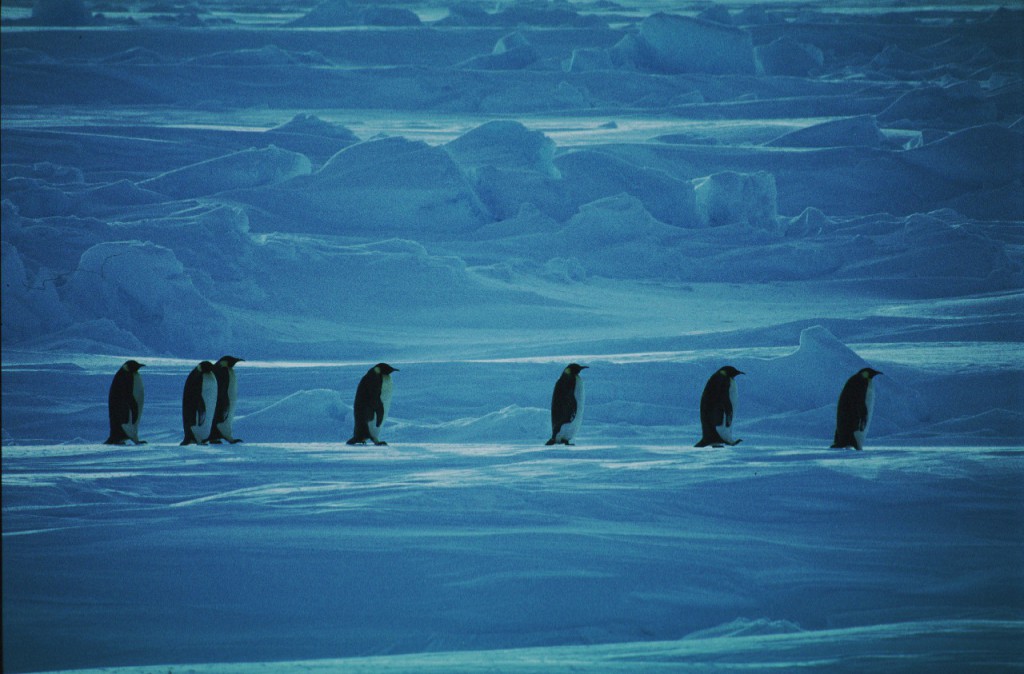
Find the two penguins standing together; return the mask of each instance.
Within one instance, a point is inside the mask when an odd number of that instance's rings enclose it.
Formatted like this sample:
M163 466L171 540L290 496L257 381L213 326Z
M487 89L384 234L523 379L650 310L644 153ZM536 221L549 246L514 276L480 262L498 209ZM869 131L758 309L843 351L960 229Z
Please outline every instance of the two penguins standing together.
M214 364L204 360L190 372L184 387L182 408L184 437L181 445L242 441L231 434L237 395L237 384L233 366L243 359L225 355ZM695 447L735 445L742 441L733 437L732 425L736 396L735 377L744 373L731 366L724 366L715 372L706 383L700 403L702 437ZM399 370L386 363L379 363L367 371L358 384L354 402L354 432L347 444L366 443L369 439L376 445L387 444L380 438L380 430L390 408L393 386L390 375ZM144 399L144 391L139 370L144 365L129 359L116 373L110 388L108 403L110 431L106 444L145 443L137 435ZM853 447L861 451L873 408L873 378L882 373L870 368L863 368L846 382L838 401L834 448ZM551 406L552 434L546 445L564 444L570 445L581 423L585 399L585 386L580 374L587 367L572 362L563 371L554 387Z

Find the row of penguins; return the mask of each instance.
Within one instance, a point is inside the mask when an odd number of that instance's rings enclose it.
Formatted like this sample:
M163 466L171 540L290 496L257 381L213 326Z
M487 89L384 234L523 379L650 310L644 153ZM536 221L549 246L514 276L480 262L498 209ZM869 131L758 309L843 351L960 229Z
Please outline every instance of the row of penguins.
M214 363L202 360L189 374L185 382L182 399L183 445L242 441L231 434L237 396L237 381L233 366L244 360L227 354ZM718 369L707 381L700 402L701 439L694 447L735 446L743 440L734 437L732 429L737 390L735 378L744 373L728 364ZM387 445L381 437L381 428L389 412L393 388L391 374L399 370L383 362L370 368L358 384L353 405L354 431L347 444L364 444L370 440L376 445ZM139 370L145 365L128 359L116 373L110 387L108 402L110 434L105 444L146 444L139 437L139 422L143 411L144 388ZM833 448L862 449L873 408L873 378L883 373L871 368L863 368L847 380L839 396ZM555 384L551 402L552 434L546 445L571 445L582 421L586 390L580 373L589 366L570 363L562 372Z

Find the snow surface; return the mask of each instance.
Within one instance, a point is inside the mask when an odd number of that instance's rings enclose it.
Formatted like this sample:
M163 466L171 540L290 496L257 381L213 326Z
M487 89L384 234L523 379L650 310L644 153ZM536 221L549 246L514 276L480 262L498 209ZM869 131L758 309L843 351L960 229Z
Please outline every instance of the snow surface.
M626 671L1017 671L1024 660L1024 161L1024 11L992 5L877 3L440 2L156 5L134 8L58 0L2 6L2 345L3 671ZM237 445L179 447L182 384L197 361L238 355ZM144 446L105 447L107 387L127 358L145 363ZM733 419L739 447L697 450L699 396L708 375L727 363L745 372ZM398 367L383 447L348 447L355 387L368 366L383 360ZM864 452L829 450L842 383L867 364L882 371ZM571 361L587 365L587 413L572 448L547 448L551 387Z

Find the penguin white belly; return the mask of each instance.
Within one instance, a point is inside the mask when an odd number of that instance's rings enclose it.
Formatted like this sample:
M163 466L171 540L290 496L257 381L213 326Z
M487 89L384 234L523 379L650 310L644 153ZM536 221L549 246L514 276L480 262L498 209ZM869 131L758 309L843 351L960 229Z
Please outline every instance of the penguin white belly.
M732 419L723 419L723 424L715 428L721 438L727 443L731 443L735 442L732 431L731 424ZM736 409L737 395L737 385L735 379L731 379L729 393L729 397L732 409L734 413Z
M381 385L381 393L380 397L384 413L378 426L376 416L368 423L370 436L374 442L380 442L380 429L389 412L392 397L393 385L390 375L383 375Z
M571 442L573 439L581 423L584 409L585 399L585 388L582 380L577 378L574 394L577 406L575 417L569 422L563 424L556 437L556 442Z
M233 439L232 430L233 420L235 413L235 405L237 397L237 379L235 374L229 367L228 372L228 383L227 392L228 404L227 413L224 421L218 423L218 429L223 437L229 439Z
M133 419L129 412L129 422L122 424L122 428L128 437L138 445L140 441L138 436L139 422L142 415L144 400L144 389L141 377L138 372L133 372L133 388L132 395L136 403L138 412Z
M211 372L202 376L202 395L205 406L205 414L198 415L197 424L192 427L193 435L198 442L204 442L208 440L211 433L214 414L216 406L217 394L217 384L215 375Z
M853 435L859 447L863 447L864 441L867 435L869 425L873 414L874 398L873 381L869 380L865 394L865 406L867 413L863 428L854 431Z

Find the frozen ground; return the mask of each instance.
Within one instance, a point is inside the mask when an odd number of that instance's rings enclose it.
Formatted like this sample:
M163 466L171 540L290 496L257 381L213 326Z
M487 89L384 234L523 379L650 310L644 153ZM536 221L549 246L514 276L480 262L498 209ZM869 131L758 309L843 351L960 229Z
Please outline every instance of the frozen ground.
M1024 657L1024 189L1024 12L995 5L660 3L296 3L285 8L241 1L112 11L73 2L4 3L2 79L3 671L114 668L126 672L357 671L1019 671ZM239 355L238 446L179 447L181 384L198 360ZM382 360L399 367L384 447L349 447L354 387L368 366ZM697 450L699 394L708 375L726 362L740 368L736 448ZM144 447L105 447L107 386L127 357L145 363ZM829 450L839 388L866 364L883 371L865 452ZM551 386L572 360L586 364L587 407L576 448L545 449Z

